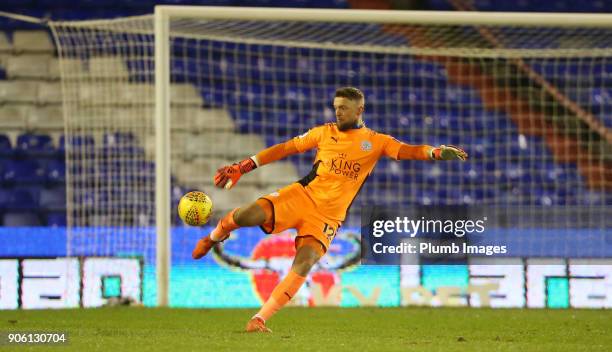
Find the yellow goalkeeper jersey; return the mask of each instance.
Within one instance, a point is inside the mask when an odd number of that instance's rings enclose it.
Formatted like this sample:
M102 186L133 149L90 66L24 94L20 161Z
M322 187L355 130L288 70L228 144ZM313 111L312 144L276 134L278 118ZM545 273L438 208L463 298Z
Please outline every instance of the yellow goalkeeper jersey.
M300 136L293 138L296 148L300 153L317 147L313 168L309 174L299 181L304 187L308 196L312 199L320 213L332 219L343 221L350 206L357 195L363 184L374 168L379 158L383 155L397 160L401 142L390 136L385 134L378 133L366 127L357 128L344 131L340 131L335 123L329 123L313 128Z

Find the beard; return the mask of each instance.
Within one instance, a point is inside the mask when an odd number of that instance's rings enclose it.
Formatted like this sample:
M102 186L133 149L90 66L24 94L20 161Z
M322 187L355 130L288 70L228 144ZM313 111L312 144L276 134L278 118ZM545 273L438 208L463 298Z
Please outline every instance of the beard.
M337 121L336 124L339 130L342 131L346 131L354 128L357 126L359 126L359 120L355 121L349 121L342 123L341 123Z

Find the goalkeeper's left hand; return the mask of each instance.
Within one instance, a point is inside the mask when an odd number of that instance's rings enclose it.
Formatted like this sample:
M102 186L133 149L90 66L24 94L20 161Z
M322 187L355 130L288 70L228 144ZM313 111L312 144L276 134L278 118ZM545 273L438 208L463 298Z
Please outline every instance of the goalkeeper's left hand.
M468 154L462 149L458 147L450 145L442 145L432 150L432 159L437 160L460 160L464 161L468 158Z
M238 163L235 163L229 166L225 166L218 169L214 177L214 182L216 187L222 188L229 189L233 187L238 181L242 175L247 173L258 167L255 162L252 158L248 158Z

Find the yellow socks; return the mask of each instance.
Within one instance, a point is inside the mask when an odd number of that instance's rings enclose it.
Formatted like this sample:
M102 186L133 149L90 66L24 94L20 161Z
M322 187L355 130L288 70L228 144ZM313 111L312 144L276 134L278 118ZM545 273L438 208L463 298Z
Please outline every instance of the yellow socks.
M210 237L212 240L217 242L222 241L227 238L230 232L240 227L240 226L235 223L234 218L234 213L240 208L236 208L231 211L224 217L219 221L215 229L211 232Z
M304 283L306 278L297 274L292 269L288 274L274 289L270 297L261 308L259 312L254 316L260 318L265 321L271 317L286 304L290 301Z

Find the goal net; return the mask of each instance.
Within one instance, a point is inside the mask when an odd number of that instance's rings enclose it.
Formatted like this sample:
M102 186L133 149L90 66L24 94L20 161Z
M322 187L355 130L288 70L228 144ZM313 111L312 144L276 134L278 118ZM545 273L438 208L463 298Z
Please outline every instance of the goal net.
M179 306L255 306L260 303L250 295L250 280L231 268L251 270L256 276L286 264L291 248L282 237L265 240L258 230L239 232L237 240L229 241L222 252L200 263L191 261L191 247L208 229L184 228L176 219L177 198L189 190L202 190L210 194L215 206L213 221L233 209L305 176L312 167L314 153L308 153L262 167L243 177L232 191L215 189L212 182L216 169L301 134L316 125L336 121L331 103L337 87L354 86L364 91L366 98L364 119L366 126L410 144L461 145L471 156L467 162L380 161L353 204L340 235L359 231L360 213L364 206L377 205L406 209L419 217L437 209L460 211L466 218L486 215L488 228L509 230L506 235L523 256L606 257L611 224L605 214L612 202L612 90L612 29L583 26L505 26L424 24L405 18L394 23L377 23L377 15L351 22L348 12L342 22L314 17L308 20L212 19L215 10L196 9L202 16L170 17L167 47L169 54L169 142L171 185L171 266L170 303ZM137 256L144 258L144 303L155 305L156 197L156 134L165 133L155 128L155 36L153 15L113 20L51 23L60 55L66 136L68 195L68 255ZM330 261L347 261L351 251L341 246L330 253ZM360 268L360 274L372 270L371 278L398 275L379 268ZM220 284L235 294L212 298ZM382 300L390 305L398 303L396 295ZM221 258L231 269L216 263Z

